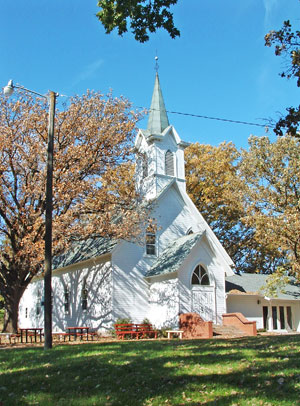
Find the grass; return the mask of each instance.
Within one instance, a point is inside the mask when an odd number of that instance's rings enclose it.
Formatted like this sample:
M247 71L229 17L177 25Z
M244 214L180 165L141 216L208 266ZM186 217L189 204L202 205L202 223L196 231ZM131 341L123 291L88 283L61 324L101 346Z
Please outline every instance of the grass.
M176 340L170 341L164 340L87 343L75 345L58 345L47 351L40 347L22 348L1 348L0 353L0 405L52 405L61 405L88 406L95 405L112 406L117 405L128 406L197 405L216 406L265 405L300 406L300 335L286 336L257 337L231 340Z

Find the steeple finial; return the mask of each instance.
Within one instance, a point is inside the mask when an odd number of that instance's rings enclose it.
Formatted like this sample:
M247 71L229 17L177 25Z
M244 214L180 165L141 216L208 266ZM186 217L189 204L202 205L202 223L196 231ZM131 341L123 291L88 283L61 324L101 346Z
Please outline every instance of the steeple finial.
M169 127L169 123L160 85L158 73L158 56L155 57L156 63L155 68L156 72L155 83L152 98L149 116L148 123L148 127L147 127L151 134L159 134L163 132L165 128Z
M155 70L158 75L159 64L158 66L158 59L159 59L157 55L157 51L156 53L155 60Z

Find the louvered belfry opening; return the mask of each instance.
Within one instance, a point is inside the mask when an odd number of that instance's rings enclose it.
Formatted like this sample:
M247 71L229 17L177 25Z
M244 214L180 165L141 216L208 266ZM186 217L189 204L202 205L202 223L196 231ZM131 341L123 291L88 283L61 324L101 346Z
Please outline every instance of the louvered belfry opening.
M165 155L165 174L169 176L174 176L174 158L173 153L169 150L168 150Z

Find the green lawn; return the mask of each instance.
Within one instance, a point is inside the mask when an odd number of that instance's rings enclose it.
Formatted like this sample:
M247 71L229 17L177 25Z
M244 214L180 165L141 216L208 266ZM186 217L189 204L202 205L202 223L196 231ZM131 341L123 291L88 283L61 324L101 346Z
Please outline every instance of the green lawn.
M157 341L137 341L85 343L80 345L57 345L52 350L44 351L42 347L28 348L0 348L0 405L41 405L45 406L70 405L82 406L97 405L147 406L190 405L224 406L231 405L281 405L300 406L300 335L248 338L229 340Z

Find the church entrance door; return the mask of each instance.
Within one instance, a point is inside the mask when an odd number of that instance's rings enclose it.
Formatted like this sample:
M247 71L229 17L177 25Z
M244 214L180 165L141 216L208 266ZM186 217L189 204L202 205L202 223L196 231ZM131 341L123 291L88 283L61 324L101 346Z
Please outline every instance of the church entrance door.
M198 286L192 288L192 311L200 315L203 320L208 321L215 321L215 290L214 286Z

